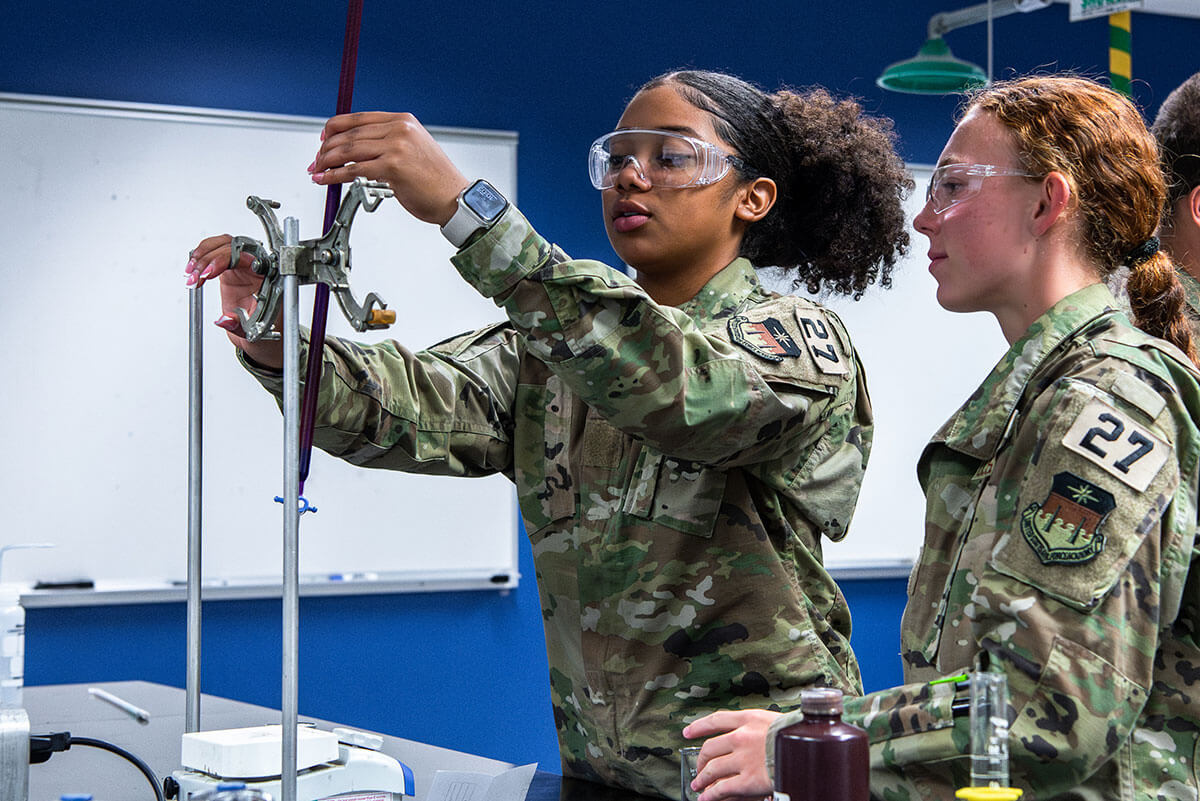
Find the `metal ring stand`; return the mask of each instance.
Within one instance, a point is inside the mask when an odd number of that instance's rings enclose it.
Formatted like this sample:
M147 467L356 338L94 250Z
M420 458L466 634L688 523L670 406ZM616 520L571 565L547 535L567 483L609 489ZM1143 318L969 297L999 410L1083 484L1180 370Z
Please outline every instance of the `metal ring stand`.
M357 330L382 328L395 319L383 301L372 292L360 306L349 291L349 230L355 213L361 205L371 212L391 193L387 186L356 180L338 210L337 224L320 239L300 242L298 219L287 216L280 231L271 208L279 205L251 196L246 204L259 215L267 231L269 247L239 237L252 246L255 257L263 263L264 283L253 315L268 325L254 326L251 338L278 336L269 331L269 324L282 306L284 359L283 380L284 455L283 467L283 512L281 715L282 742L281 783L282 801L297 801L299 600L299 518L310 507L300 498L301 420L299 314L299 288L302 282L332 285L347 318ZM191 293L189 316L189 402L187 660L185 732L201 731L200 711L202 471L203 374L202 291L197 286ZM241 252L235 248L232 259L236 264Z

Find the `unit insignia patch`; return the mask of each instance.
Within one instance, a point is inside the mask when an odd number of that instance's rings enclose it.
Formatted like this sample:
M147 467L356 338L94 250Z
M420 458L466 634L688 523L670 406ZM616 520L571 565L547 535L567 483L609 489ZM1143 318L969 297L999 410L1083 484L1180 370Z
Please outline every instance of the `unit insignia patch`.
M1044 565L1086 563L1103 551L1105 539L1101 528L1107 516L1115 507L1115 501L1111 493L1069 472L1060 472L1054 476L1053 483L1047 498L1041 503L1032 503L1022 512L1020 527L1024 538Z
M728 324L731 338L737 344L753 354L773 362L782 362L785 357L799 357L802 351L795 338L780 321L772 317L768 317L760 321L752 321L741 315L731 318Z

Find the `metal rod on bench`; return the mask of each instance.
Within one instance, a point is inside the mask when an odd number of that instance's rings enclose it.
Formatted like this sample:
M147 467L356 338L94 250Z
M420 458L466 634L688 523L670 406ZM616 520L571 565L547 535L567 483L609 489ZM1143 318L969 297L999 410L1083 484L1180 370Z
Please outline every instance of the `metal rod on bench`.
M297 218L289 217L284 219L284 247L280 263L283 282L284 352L284 451L282 629L282 746L281 787L282 801L296 801L297 797L299 570L300 462L300 382L299 333L299 279L295 272L295 247L299 242Z
M201 286L194 286L190 293L189 320L189 410L188 443L187 616L187 650L185 732L200 731L200 644L201 622L201 523L203 431L203 295Z

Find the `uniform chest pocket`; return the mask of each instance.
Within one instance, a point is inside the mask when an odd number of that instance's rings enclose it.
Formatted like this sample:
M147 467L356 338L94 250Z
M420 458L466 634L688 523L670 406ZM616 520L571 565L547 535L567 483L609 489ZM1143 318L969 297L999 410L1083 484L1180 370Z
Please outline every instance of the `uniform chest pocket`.
M570 470L569 443L572 429L574 404L571 394L556 376L551 376L544 385L520 385L517 390L517 419L527 421L528 431L519 437L514 449L514 476L521 511L529 536L556 521L576 515L577 479Z
M705 537L711 537L722 504L727 477L725 472L706 467L697 463L664 455L650 448L641 446L622 507L624 513L688 534Z

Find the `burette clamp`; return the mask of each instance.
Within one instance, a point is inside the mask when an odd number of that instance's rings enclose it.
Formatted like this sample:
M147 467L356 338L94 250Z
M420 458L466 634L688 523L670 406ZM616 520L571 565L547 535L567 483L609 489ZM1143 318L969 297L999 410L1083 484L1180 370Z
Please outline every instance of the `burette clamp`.
M303 240L295 245L285 245L283 232L275 210L281 207L278 202L253 196L247 198L246 205L259 219L266 233L266 243L249 237L239 236L233 238L231 264L237 264L243 253L249 253L254 259L253 270L264 278L253 311L236 310L245 338L250 341L277 339L281 336L273 327L281 309L284 275L296 275L301 284L325 283L336 297L345 317L356 331L385 328L396 320L396 315L376 293L370 292L360 304L351 291L349 281L351 264L349 238L353 220L360 207L371 213L393 192L387 185L358 178L350 186L329 229L321 238Z

